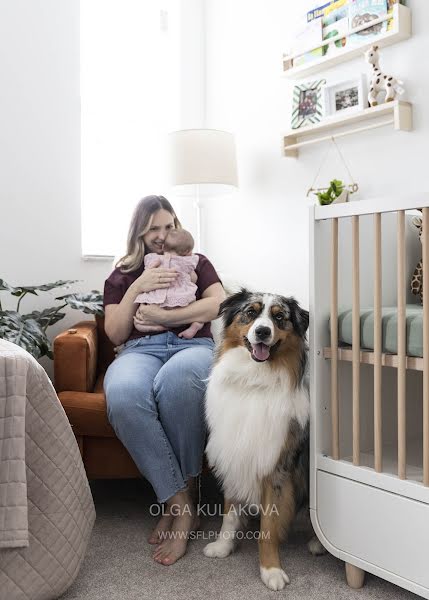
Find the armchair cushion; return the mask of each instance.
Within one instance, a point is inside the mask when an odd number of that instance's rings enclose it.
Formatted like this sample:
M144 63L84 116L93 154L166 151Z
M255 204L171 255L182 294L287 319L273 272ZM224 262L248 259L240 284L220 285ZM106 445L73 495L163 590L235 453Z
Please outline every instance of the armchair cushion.
M104 331L104 318L97 318L96 321L81 322L56 337L54 341L54 365L55 385L62 405L66 413L78 442L88 478L116 478L139 477L140 473L126 449L116 437L115 433L108 420L103 385L105 371L114 357L114 350Z
M93 393L69 391L64 391L59 393L59 398L72 426L76 436L111 437L117 437L107 418L105 394L93 392Z
M55 385L57 392L63 391L92 392L96 376L97 358L97 325L95 321L86 321L78 323L73 327L62 333L57 336L54 341L54 371Z

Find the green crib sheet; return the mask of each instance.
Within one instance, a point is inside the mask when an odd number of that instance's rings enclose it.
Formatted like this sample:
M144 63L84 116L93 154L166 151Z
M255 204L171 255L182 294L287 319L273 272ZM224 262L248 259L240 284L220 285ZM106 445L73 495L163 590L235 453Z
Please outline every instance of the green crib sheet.
M409 303L406 307L406 353L408 356L419 357L423 357L423 306ZM389 353L397 354L397 306L391 307L382 307L382 352ZM361 348L372 350L374 349L374 312L373 308L362 308L360 311L360 320ZM352 309L339 312L338 321L338 335L339 343L352 345Z

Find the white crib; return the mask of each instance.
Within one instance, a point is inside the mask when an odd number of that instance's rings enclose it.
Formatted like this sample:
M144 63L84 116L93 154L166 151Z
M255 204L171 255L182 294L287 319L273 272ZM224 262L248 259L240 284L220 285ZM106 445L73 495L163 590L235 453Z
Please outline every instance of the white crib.
M429 193L420 196L362 201L336 205L312 207L310 211L310 355L311 377L311 488L310 511L313 525L319 538L330 553L345 561L347 580L353 588L363 585L365 570L429 599L429 234ZM406 302L421 302L408 291L411 273L422 255L424 272L423 347L422 358L407 356L406 319ZM397 353L382 353L381 306L397 305ZM374 307L374 349L362 350L360 342L360 311L362 307ZM345 308L353 308L353 344L346 348L338 338L338 313ZM423 232L421 245L409 210L423 208Z

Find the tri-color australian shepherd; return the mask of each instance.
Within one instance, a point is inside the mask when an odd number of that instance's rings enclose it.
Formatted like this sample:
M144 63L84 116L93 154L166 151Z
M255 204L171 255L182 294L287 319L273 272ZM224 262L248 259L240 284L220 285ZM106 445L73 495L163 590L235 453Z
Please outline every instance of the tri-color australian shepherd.
M309 401L306 333L309 322L309 313L300 307L295 299L272 294L252 293L243 289L221 303L220 312L223 322L223 332L208 385L206 399L206 414L209 436L206 452L209 463L221 483L225 497L222 528L216 541L203 548L205 556L221 558L228 556L234 549L236 532L245 524L246 507L257 505L260 516L259 552L261 578L269 589L281 590L290 579L280 565L279 544L286 535L297 512L308 505L309 480ZM309 544L309 550L316 554L324 551L315 537Z

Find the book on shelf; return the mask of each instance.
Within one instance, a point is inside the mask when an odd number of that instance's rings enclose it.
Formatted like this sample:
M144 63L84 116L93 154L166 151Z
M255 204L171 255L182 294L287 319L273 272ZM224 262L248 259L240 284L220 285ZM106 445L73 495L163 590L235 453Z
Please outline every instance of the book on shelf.
M369 41L376 41L381 34L392 29L394 25L393 18L373 26L369 26L357 34L350 34L350 30L383 16L387 14L393 15L394 4L404 3L403 0L331 0L317 4L302 17L296 32L292 53L296 56L302 48L303 52L293 59L293 67L312 62L321 57L334 55L342 52L343 48L361 45ZM318 42L344 35L336 41L318 46Z
M349 29L348 10L348 0L331 0L322 5L318 6L307 12L307 20L308 26L312 26L317 21L321 29L321 33L322 41L339 35L344 34L344 37L331 44L322 45L295 58L293 62L294 67L310 62L319 57L325 56L327 54L335 54L345 46L347 42L347 34Z
M387 0L351 0L349 4L349 16L350 28L353 29L362 26L387 14ZM382 34L387 31L387 21L385 21L373 26L369 26L358 32L350 35L350 44L357 46L366 43L374 41Z
M318 19L323 17L325 9L336 0L328 0L328 2L326 2L322 5L314 8L307 12L307 21L310 22L314 20L314 19Z
M329 26L348 17L349 0L334 0L328 4L325 8L322 17L322 23L323 27Z
M388 0L387 2L388 14L391 15L393 14L394 6L396 4L404 4L403 0ZM390 19L387 23L387 31L389 31L393 29L394 25L393 19Z
M323 40L330 40L328 39L341 35L345 36L331 43L323 47L323 55L332 56L341 52L343 48L347 46L348 40L347 36L349 31L349 22L347 17L345 17L328 25L323 28Z
M315 19L309 22L307 20L307 16L303 15L296 25L292 49L291 48L293 54L299 54L299 52L308 50L308 48L315 47L322 42L322 27L321 20Z

